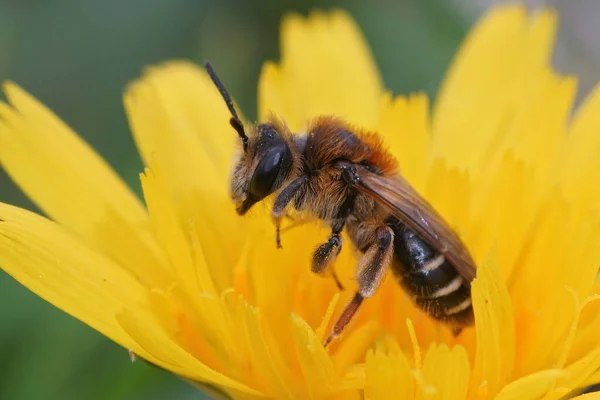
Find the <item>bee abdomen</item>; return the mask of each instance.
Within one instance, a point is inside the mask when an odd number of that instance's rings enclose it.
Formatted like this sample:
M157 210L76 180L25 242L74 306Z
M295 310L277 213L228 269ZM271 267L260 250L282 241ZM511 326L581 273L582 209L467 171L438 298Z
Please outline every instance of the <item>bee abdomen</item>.
M465 280L445 257L430 246L414 233L398 221L390 221L390 226L395 230L394 251L395 261L393 265L393 269L402 286L415 301L417 305L436 319L450 322L460 325L465 325L471 322L473 314L471 300L470 284Z
M437 319L459 322L464 322L471 318L472 310L470 287L465 282L463 278L458 274L455 278L444 286L436 288L426 288L416 286L414 281L411 276L404 277L404 283L405 287L412 286L412 290L408 289L414 297L416 304Z

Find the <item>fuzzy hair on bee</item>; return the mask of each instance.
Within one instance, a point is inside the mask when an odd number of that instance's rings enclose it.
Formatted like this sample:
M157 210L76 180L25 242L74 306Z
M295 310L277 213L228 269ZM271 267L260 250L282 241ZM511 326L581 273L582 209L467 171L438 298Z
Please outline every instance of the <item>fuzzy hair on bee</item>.
M387 272L391 270L399 284L418 306L435 319L449 326L456 336L473 321L471 282L475 277L476 266L468 250L459 237L429 203L412 188L399 172L397 160L386 149L380 135L354 126L333 115L316 116L308 123L306 134L293 133L276 115L270 115L266 122L256 124L247 133L226 90L208 62L205 67L222 96L232 115L230 122L240 137L241 147L231 175L230 194L238 214L244 215L257 203L271 195L275 196L271 214L275 223L276 245L280 247L280 223L290 209L316 218L332 229L329 238L315 249L309 266L314 273L333 275L339 288L343 289L332 268L342 248L342 231L346 232L352 244L361 255L356 267L358 289L335 323L331 332L324 343L324 347L342 333L364 301L376 293Z

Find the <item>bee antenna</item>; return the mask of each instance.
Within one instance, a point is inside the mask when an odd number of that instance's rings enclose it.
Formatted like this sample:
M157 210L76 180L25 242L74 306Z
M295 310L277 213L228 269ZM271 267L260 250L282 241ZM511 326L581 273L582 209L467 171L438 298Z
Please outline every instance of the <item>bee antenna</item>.
M248 141L248 137L245 132L244 127L236 111L230 96L224 85L218 77L212 66L209 62L205 62L205 67L208 74L215 85L219 91L229 110L232 115L230 122L231 126L235 129L242 140L243 147L245 152L247 151Z

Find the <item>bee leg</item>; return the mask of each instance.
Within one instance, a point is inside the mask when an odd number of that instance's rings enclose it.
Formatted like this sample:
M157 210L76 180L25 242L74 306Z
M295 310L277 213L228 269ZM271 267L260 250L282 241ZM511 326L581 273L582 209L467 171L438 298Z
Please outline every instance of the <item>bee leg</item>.
M278 249L282 249L281 240L281 222L278 218L276 221L275 219L276 231L276 248Z
M332 276L337 286L339 291L344 291L344 287L339 279L339 278L334 268L331 269Z
M391 228L385 224L375 229L375 236L377 241L369 247L360 261L358 266L357 277L357 281L359 288L359 292L366 298L371 297L379 287L384 277L393 255L393 242L394 234Z
M312 273L322 274L327 271L331 271L338 287L340 290L344 289L336 274L334 269L331 266L340 252L342 247L342 239L339 233L332 233L328 241L317 248L313 254L311 269Z
M375 236L376 240L367 250L359 263L357 275L357 280L359 289L351 301L346 307L336 322L331 333L324 342L324 348L334 339L340 335L358 310L363 300L372 296L376 291L381 283L389 265L393 254L393 240L394 234L390 227L385 225L375 228Z
M276 227L276 245L278 249L282 248L281 241L281 231L282 233L281 224L281 220L285 218L286 219L290 220L292 223L291 227L297 226L301 224L296 223L294 219L291 215L286 213L283 217L279 218L274 218L274 223Z
M278 194L275 200L271 214L276 228L276 242L277 248L282 248L281 241L281 221L286 214L286 208L303 186L307 179L307 175L302 175L295 179Z
M335 220L332 225L332 231L328 241L317 248L313 254L311 266L311 271L318 274L322 274L327 271L330 271L339 290L343 292L344 288L332 266L335 260L341 251L342 247L342 239L340 234L344 227L345 223L345 218L347 215L347 211L343 210L340 214L340 218Z
M344 289L335 271L331 266L341 250L342 244L342 240L340 235L344 227L346 220L353 210L357 192L351 189L347 194L344 201L339 208L336 217L331 224L332 232L328 241L317 248L313 255L311 270L316 273L321 273L330 270L337 285L340 290Z
M362 303L364 298L358 291L350 302L346 307L336 322L333 330L323 343L323 347L327 347L333 339L337 338L343 331L345 327L350 321Z

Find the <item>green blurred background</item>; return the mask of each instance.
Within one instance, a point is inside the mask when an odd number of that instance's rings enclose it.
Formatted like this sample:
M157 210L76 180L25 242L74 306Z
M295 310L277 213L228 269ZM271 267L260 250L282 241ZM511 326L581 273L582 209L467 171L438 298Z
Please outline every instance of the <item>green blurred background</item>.
M312 9L344 8L350 12L362 27L387 84L396 93L424 90L433 96L456 47L472 23L494 1L490 0L378 0L367 2L348 0L213 1L209 0L0 0L0 80L13 79L51 108L99 151L139 194L138 175L141 165L129 133L120 95L127 82L138 76L145 66L174 58L185 58L200 62L208 58L218 66L219 73L248 116L255 117L257 77L263 60L277 59L279 21L284 12L295 11L305 14ZM203 398L196 391L174 377L139 362L132 364L126 351L94 331L36 297L0 271L0 399L126 399ZM596 22L600 12L599 1L556 1L563 15L559 44L555 59L559 69L580 75L584 93L600 76L599 29ZM0 200L37 211L2 172L0 176ZM530 1L532 6L547 2Z

